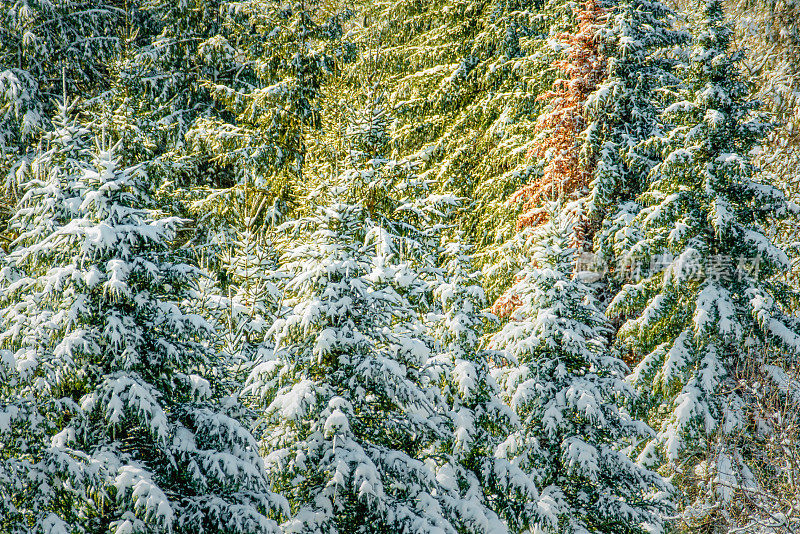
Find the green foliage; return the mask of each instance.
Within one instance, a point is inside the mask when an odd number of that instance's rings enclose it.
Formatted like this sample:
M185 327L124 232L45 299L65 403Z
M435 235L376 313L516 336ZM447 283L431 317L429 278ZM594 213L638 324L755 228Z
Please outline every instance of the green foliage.
M733 51L734 33L718 0L672 10L656 0L607 2L578 28L574 1L480 0L341 2L334 0L158 0L105 4L0 0L0 169L7 183L0 210L4 251L0 295L0 530L11 532L237 532L638 533L669 530L669 476L675 486L682 528L700 532L753 527L749 516L774 518L794 499L770 497L769 475L784 482L795 476L778 451L775 402L790 414L800 397L792 377L800 346L794 249L796 151L796 59L777 51L797 48L789 3L757 4L747 18L761 30L737 29L759 52ZM564 161L584 189L557 208L547 227L518 229L519 200ZM605 273L589 273L573 246L586 238ZM572 63L566 80L557 80L566 57ZM767 98L768 122L753 97ZM556 112L540 120L545 99Z
M693 27L695 37L690 52L684 99L666 109L667 119L676 126L667 136L651 141L660 148L661 158L647 177L651 185L638 199L643 209L629 223L638 239L627 253L643 267L642 279L625 285L609 307L614 313L634 316L621 327L618 340L642 359L631 377L642 394L642 405L660 432L642 454L651 463L661 459L671 473L677 473L686 496L684 517L688 524L731 524L726 511L738 505L733 498L737 491L756 485L746 459L752 455L753 442L741 437L754 431L750 424L750 406L736 387L743 370L754 365L769 384L773 359L783 349L797 355L800 338L795 321L784 314L779 303L786 292L774 278L789 268L789 258L768 238L770 219L789 216L793 209L781 191L760 180L749 156L769 127L755 111L757 104L748 98L748 88L737 67L742 53L729 50L732 30L724 21L721 2L713 1L700 5Z
M185 311L186 303L197 298L197 282L205 275L194 267L165 256L180 219L157 219L141 206L143 177L140 167L120 167L111 147L101 146L90 154L83 145L86 130L69 122L63 107L53 149L38 159L13 223L21 233L2 263L2 372L8 379L0 391L3 448L0 475L2 526L10 532L95 532L112 529L118 532L279 532L273 517L286 509L285 501L271 492L253 435L226 412L233 407L219 399L224 393L204 377L216 357L204 343L212 329L199 315Z

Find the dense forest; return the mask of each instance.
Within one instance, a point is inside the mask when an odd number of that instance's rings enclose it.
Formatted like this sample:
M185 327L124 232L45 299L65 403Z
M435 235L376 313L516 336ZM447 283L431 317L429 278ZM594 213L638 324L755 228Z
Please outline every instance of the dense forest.
M193 534L519 534L798 533L800 523L800 2L784 0L0 0L0 534L180 533Z

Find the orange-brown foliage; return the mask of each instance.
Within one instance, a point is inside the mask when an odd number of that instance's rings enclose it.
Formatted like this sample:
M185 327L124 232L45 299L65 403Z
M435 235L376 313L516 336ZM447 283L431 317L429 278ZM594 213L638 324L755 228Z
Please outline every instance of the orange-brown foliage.
M544 208L546 201L561 198L567 199L580 194L589 186L593 168L593 162L580 161L580 136L586 127L585 100L603 78L605 71L605 61L599 52L595 38L595 32L604 15L604 11L595 0L587 0L577 9L578 27L576 33L562 35L561 39L568 48L567 58L555 64L567 77L554 82L552 90L540 96L540 100L550 100L550 110L539 117L536 126L536 140L528 155L543 158L550 156L541 178L522 187L510 197L509 202L523 202L523 210L517 221L518 228L535 227L545 222L547 214ZM497 299L492 307L492 312L501 317L509 316L521 303L513 285ZM577 248L581 249L592 238L589 222L581 218L572 237Z
M514 289L514 285L499 296L492 306L491 309L492 313L500 317L506 317L510 316L512 312L522 304L518 294Z
M552 90L540 96L538 100L550 100L550 109L539 118L536 125L536 139L528 155L543 158L550 156L541 178L521 188L510 197L509 202L523 202L523 210L518 220L518 228L536 226L543 222L547 215L542 208L546 201L558 198L569 198L588 187L592 171L590 162L582 162L580 158L580 136L586 127L585 100L603 78L605 70L605 60L599 53L594 33L605 13L595 0L587 0L577 9L578 27L576 33L559 36L568 49L567 57L555 64L567 78L555 81Z

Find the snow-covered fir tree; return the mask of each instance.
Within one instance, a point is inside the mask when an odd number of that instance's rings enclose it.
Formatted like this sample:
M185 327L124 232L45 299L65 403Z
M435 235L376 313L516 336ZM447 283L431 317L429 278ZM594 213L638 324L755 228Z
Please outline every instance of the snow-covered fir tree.
M85 170L92 145L91 133L88 128L73 121L70 117L75 111L77 100L71 104L61 103L57 104L57 112L52 119L53 129L42 137L42 145L30 162L21 161L13 176L23 190L20 202L29 221L25 230L21 229L18 224L12 224L10 233L15 236L25 232L30 243L34 242L45 237L70 220L72 207L66 200L78 195L72 190L74 183L68 180L61 180L58 174L65 176L78 176ZM41 195L45 202L30 202L30 195Z
M281 299L281 278L277 272L277 254L272 242L271 208L262 209L267 203L267 197L261 194L260 201L246 202L244 206L243 222L244 230L237 233L237 237L225 259L219 276L222 296L220 309L228 311L222 315L220 329L229 352L242 362L254 360L253 353L263 349L262 345L266 342L266 333L276 315Z
M67 157L47 158L27 184L27 192L13 223L20 233L2 264L2 385L0 389L0 438L4 444L0 466L1 523L5 531L16 533L39 532L279 532L275 517L288 510L285 501L271 492L257 443L250 432L227 414L230 403L204 374L214 363L206 344L213 335L204 319L185 310L186 303L197 298L198 269L174 259L170 247L179 219L159 219L144 208L144 177L139 167L120 168L113 147L102 146L91 157L66 166ZM71 153L70 133L81 129L71 126L55 132L55 152Z
M502 352L483 349L483 339L492 318L484 311L486 301L479 274L472 267L473 258L467 246L458 239L446 243L444 280L435 288L436 306L432 328L438 350L433 356L434 368L440 372L444 396L450 407L454 433L447 450L453 456L441 474L451 476L469 507L486 507L504 521L504 526L491 516L487 518L494 522L488 532L515 532L534 523L542 515L539 508L537 488L529 476L508 459L496 455L497 448L515 426L518 417L501 399L501 391L491 372L493 364L497 365L502 358Z
M135 23L137 35L132 35L116 73L116 105L128 124L121 124L120 128L136 128L140 130L147 149L157 154L178 148L183 143L183 137L198 116L208 115L214 104L202 82L207 79L228 80L238 71L243 80L249 80L251 73L242 65L235 62L235 50L222 38L224 2L217 0L192 0L177 3L158 0L145 0L137 6Z
M363 111L356 111L348 129L349 147L343 163L344 170L317 194L317 213L284 225L289 236L282 245L281 269L288 274L284 301L285 313L273 324L274 354L260 362L253 372L246 391L265 403L262 432L267 464L277 488L289 498L293 517L283 525L286 532L363 533L418 532L503 532L502 524L473 491L462 492L454 477L447 446L453 435L451 414L432 375L430 356L435 343L420 314L430 306L435 260L424 256L438 245L435 232L441 225L416 226L417 222L434 222L425 210L432 202L424 197L409 162L391 160L382 155L387 139L387 117L380 91L370 90Z
M349 200L364 205L370 218L399 239L399 245L405 262L414 264L426 280L431 281L439 271L438 264L442 233L447 227L447 221L459 205L459 200L452 194L436 194L434 183L418 174L419 162L413 158L395 159L390 154L394 140L392 135L394 118L389 111L389 103L384 90L380 83L369 88L360 107L352 112L346 133L348 149L343 178L349 185L347 193ZM428 308L431 302L427 295L420 304Z
M599 51L605 58L607 69L605 78L588 98L585 105L588 114L582 158L594 164L591 191L587 204L587 211L597 232L594 247L603 260L613 267L620 261L621 251L630 241L625 228L639 207L634 201L647 186L647 173L658 160L644 141L663 134L664 129L658 114L671 102L670 93L680 85L673 68L680 59L680 45L686 41L688 33L674 29L674 12L659 0L623 0L609 8L605 25L598 30Z
M0 173L4 173L16 164L36 142L42 131L50 129L49 120L55 113L54 101L63 99L65 90L69 96L79 94L88 99L108 88L107 76L112 62L120 49L119 29L126 14L116 3L65 0L57 2L34 0L23 1L3 0L0 4Z
M49 410L56 418L61 403L53 401L52 406L43 409L25 400L23 377L28 375L24 359L4 349L0 374L3 380L0 392L0 433L4 444L0 466L0 491L3 497L4 505L0 526L8 531L15 526L23 532L21 525L27 523L31 531L37 523L44 526L50 511L59 500L69 508L81 509L79 498L75 499L67 488L59 488L56 476L62 455L55 454L39 459L39 465L34 472L36 454L48 444L53 424L41 413ZM77 196L71 180L61 180L67 176L78 176L87 170L88 142L88 130L72 123L68 118L69 108L61 104L58 115L52 120L56 128L46 139L50 148L36 156L28 169L21 169L20 178L25 184L17 218L26 220L25 228L17 226L18 240L33 244L46 238L69 222L74 214L75 202L70 201ZM85 478L84 473L76 470L66 478L73 486ZM24 516L37 511L38 517ZM42 273L49 266L45 264L40 267ZM49 523L55 524L58 518L54 517ZM28 177L22 177L25 170L29 171ZM13 304L6 297L5 304ZM35 459L25 460L24 455ZM33 485L38 479L38 487Z
M451 227L452 218L460 206L460 200L452 194L436 192L436 183L418 174L419 162L413 158L395 158L391 156L395 118L389 110L389 102L382 84L378 83L363 89L353 109L348 110L345 137L345 155L338 167L341 175L333 181L323 179L321 189L336 189L342 200L363 207L368 218L391 235L399 252L398 260L426 283L438 280L441 274L440 257L442 250L442 233ZM415 287L414 292L407 294L418 313L425 314L434 303L429 287L423 284Z
M362 209L356 205L334 203L320 207L318 214L293 223L302 239L292 240L281 263L291 277L286 286L288 312L274 323L275 352L253 370L247 390L265 401L262 432L267 465L277 488L287 496L292 507L291 519L284 524L284 532L356 533L361 532L456 532L438 499L449 492L435 478L433 469L418 458L419 452L436 441L444 441L447 435L446 416L423 385L423 370L431 348L409 300L394 288L394 284L407 288L418 283L412 273L398 269L392 261L391 241L379 227L370 227Z
M278 253L274 246L274 232L278 222L277 212L264 193L254 188L245 188L245 194L235 211L241 218L241 224L244 229L236 233L221 258L216 280L207 279L208 285L204 289L204 308L214 326L224 359L221 363L221 371L231 390L240 392L254 363L263 359L274 347L271 337L267 333L280 311L283 291L284 274L278 270ZM240 420L251 421L259 416L251 406L242 406L249 409L239 416Z
M572 222L554 212L551 220L534 232L529 266L519 273L515 288L519 303L505 326L491 337L490 348L505 351L512 364L500 369L499 376L509 403L519 417L519 426L499 448L498 453L508 458L530 475L540 489L540 501L545 512L534 531L568 533L641 533L661 530L662 513L669 510L668 485L659 475L639 465L627 456L628 449L653 433L645 423L630 417L621 404L634 395L624 379L628 367L607 349L608 324L591 289L573 274L575 250L569 247Z
M243 228L239 210L249 197L266 194L282 216L296 206L296 197L308 191L298 184L304 167L306 130L320 127L320 114L316 103L322 83L333 69L334 59L327 45L341 37L341 12L315 1L249 0L238 2L195 0L176 3L148 0L135 9L134 32L118 68L108 115L115 138L125 138L123 158L145 162L155 188L154 198L164 213L192 219L191 231L183 233L192 240L187 247L197 252L198 262L218 273L226 269L219 259L227 255Z
M658 434L641 456L654 464L662 463L684 491L684 519L689 528L703 528L712 533L728 530L733 496L741 488L755 489L748 461L754 442L745 436L761 428L748 406L742 373L754 368L763 374L763 388L781 374L775 364L781 351L796 355L800 346L798 323L785 314L788 292L774 277L790 267L786 254L767 237L771 221L788 215L795 209L751 162L751 151L763 138L768 126L755 111L757 104L748 98L748 87L737 66L742 54L730 50L732 29L725 23L721 0L699 3L693 22L694 35L684 98L666 111L676 127L666 138L652 140L662 149L663 161L652 169L649 190L638 199L643 208L631 225L642 238L635 245L647 264L642 279L625 285L610 306L610 312L631 317L619 331L619 344L640 360L631 377L642 394L642 407Z
M217 35L205 42L200 54L208 56L210 62L231 73L247 72L247 78L236 75L223 79L206 75L201 82L221 112L199 119L186 135L192 150L235 172L232 180L239 182L254 170L260 186L272 183L273 195L279 195L281 187L294 188L302 177L306 150L304 128L319 128L321 121L318 100L325 80L333 71L336 58L331 51L342 34L343 14L316 0L303 1L243 0L224 6L227 33Z

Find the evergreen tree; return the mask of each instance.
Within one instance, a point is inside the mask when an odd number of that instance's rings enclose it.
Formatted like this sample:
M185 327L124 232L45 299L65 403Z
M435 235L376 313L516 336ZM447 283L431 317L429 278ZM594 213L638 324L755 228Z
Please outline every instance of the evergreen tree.
M224 313L218 318L221 322L219 329L223 334L227 350L237 362L244 363L256 360L255 353L269 349L270 344L265 334L277 315L280 304L282 289L282 279L277 271L278 265L277 253L272 242L273 238L271 224L265 221L274 218L271 208L263 209L266 204L267 196L260 196L261 202L246 201L243 206L245 210L255 204L256 208L243 212L243 230L239 231L228 255L223 261L223 270L220 274L221 297L219 309Z
M743 51L741 70L746 76L754 96L772 117L775 127L770 131L754 159L754 163L765 172L774 176L776 186L785 191L791 200L797 203L800 198L800 28L796 22L800 13L800 4L790 1L749 3L740 1L732 1L725 4L726 14L730 20L736 21L734 40ZM800 229L797 218L785 218L777 223L776 243L791 247L796 252L799 244L794 238ZM794 253L792 270L788 274L794 287L799 287L800 261ZM797 300L792 308L797 309Z
M321 122L318 101L324 78L333 71L335 58L330 50L341 36L343 15L338 11L328 12L318 1L288 2L269 0L246 0L226 6L226 26L228 37L218 35L204 44L204 50L218 52L224 60L221 65L232 71L246 70L250 75L249 79L238 77L229 80L207 77L201 81L223 113L199 119L188 134L188 140L219 164L234 169L234 180L256 175L256 185L263 186L258 180L267 181L275 175L285 174L301 180L305 156L304 128L317 128Z
M431 279L436 269L427 254L439 226L418 227L415 221L426 219L427 200L418 196L420 186L409 163L385 158L387 116L379 90L368 93L365 109L355 112L348 130L349 146L341 174L315 194L318 212L285 225L283 232L291 235L282 244L281 270L287 273L285 312L271 328L275 352L258 363L245 390L265 403L263 425L266 460L277 487L289 497L293 516L283 527L288 532L490 532L499 522L484 506L470 507L447 476L444 445L450 435L448 411L429 371L433 341L420 318L421 311L430 307Z
M272 515L285 510L285 501L271 493L254 436L229 415L220 391L202 376L214 363L205 341L213 335L206 321L181 309L196 296L197 279L203 274L190 265L168 259L177 219L158 219L142 208L144 178L139 167L121 168L112 149L101 147L91 159L71 160L68 155L76 151L69 133L83 130L72 125L57 133L56 157L44 159L65 164L47 165L33 177L14 222L21 233L4 262L2 291L3 375L0 434L4 443L0 473L3 527L11 532L73 532L114 530L120 532L279 532Z
M634 201L647 186L647 173L657 161L657 156L644 141L664 134L664 127L659 121L659 114L671 101L669 94L680 85L673 68L681 58L674 53L687 38L687 33L673 29L674 14L666 5L657 0L623 0L609 9L606 24L598 31L599 51L606 58L607 72L604 80L588 98L585 104L588 116L582 159L593 162L593 177L587 209L594 231L599 231L594 240L594 247L600 258L615 269L631 242L625 229L631 218L640 208Z
M452 219L462 201L450 193L438 193L435 183L418 174L419 162L412 158L395 158L391 156L395 118L389 113L387 96L381 83L376 83L361 92L353 107L346 114L344 157L337 166L341 175L334 180L320 179L319 189L337 195L342 201L361 206L372 223L386 230L395 242L402 262L426 283L434 282L441 277L440 259L443 232L450 228ZM418 313L425 314L434 303L428 287L420 285L421 290L408 295Z
M254 189L248 189L236 213L240 215L244 230L239 231L230 242L220 244L220 248L227 249L220 262L220 268L215 281L208 280L209 284L204 289L203 308L214 326L223 357L220 373L230 390L240 393L254 364L262 360L275 349L268 331L280 313L285 281L284 274L278 268L278 253L274 245L277 216L273 206L269 205L267 196ZM257 408L244 403L238 417L243 422L254 422L259 416Z
M82 125L76 123L69 118L77 105L76 101L71 104L61 103L57 105L57 113L52 120L53 130L44 134L40 148L30 162L23 162L15 171L15 176L21 183L26 182L20 202L30 222L25 229L18 224L11 224L9 233L12 237L23 233L27 235L26 239L32 243L49 235L71 219L72 211L67 199L77 196L72 182L59 180L59 173L68 176L78 176L85 170L91 147L91 135L89 129ZM30 200L31 195L40 195L48 201L37 203Z
M142 159L151 160L148 171L157 183L156 199L164 211L194 220L191 245L214 272L225 270L218 259L228 252L238 232L246 231L236 210L254 210L258 206L244 206L250 200L266 195L282 217L296 207L296 200L308 191L302 178L305 165L307 131L320 127L320 115L317 103L324 79L334 71L336 41L341 37L342 13L315 1L248 0L239 2L195 0L184 5L156 0L147 5L149 37L139 39L120 75L116 115L122 124L118 129L131 128L130 146L147 148Z
M517 422L516 416L500 398L500 389L492 374L492 361L497 364L502 357L502 352L482 349L483 339L491 318L483 310L486 304L484 292L479 283L479 274L471 269L472 258L467 247L459 241L454 240L446 244L445 256L447 261L444 279L435 289L436 305L442 309L433 322L434 333L439 351L433 356L437 367L442 373L443 392L450 407L455 435L448 446L452 459L452 476L470 508L479 509L484 506L497 514L515 532L541 516L536 485L518 466L506 459L495 455L496 450ZM507 527L497 524L487 531L494 532L506 532Z
M53 102L65 98L64 93L90 98L108 89L107 78L110 65L121 48L118 32L126 13L114 3L94 3L68 0L56 2L36 0L3 0L0 4L0 170L2 174L19 164L19 159L25 155L29 148L35 146L41 131L50 129L49 118L55 114Z
M184 142L184 136L198 116L205 116L213 110L214 105L207 88L201 84L206 80L229 80L238 72L246 83L252 75L243 64L236 62L236 52L224 37L223 29L225 2L218 0L191 0L184 2L167 2L159 0L145 0L137 6L133 35L129 35L124 57L115 71L115 114L120 123L114 125L123 133L133 131L148 155L160 155L164 152L178 149Z
M41 525L43 531L58 526L61 520L56 516L50 517L49 511L62 507L66 512L74 508L78 514L82 503L65 487L59 487L58 476L59 465L71 459L57 451L36 461L35 455L45 448L54 426L36 405L25 398L25 379L32 380L36 361L3 349L0 371L4 386L0 391L0 432L4 444L0 466L0 490L4 505L1 526L10 530L15 525L22 533L26 527L32 531ZM69 180L61 181L61 174L74 177L86 171L88 130L73 124L67 118L68 108L62 105L53 121L55 128L46 138L50 150L39 153L27 168L29 180L24 186L25 192L20 201L19 217L30 223L23 226L12 223L21 241L33 244L43 240L65 225L73 217L75 205L69 200L78 197ZM79 468L74 468L67 478L71 484L82 483L88 476ZM54 419L64 403L56 400L50 409ZM38 517L24 517L26 513L39 513ZM39 483L31 492L31 479Z
M684 491L685 519L691 525L705 524L708 532L726 531L732 499L737 489L755 487L747 459L754 449L744 433L755 433L744 389L737 386L745 368L754 366L764 373L764 383L771 383L769 366L782 350L795 355L800 347L797 323L782 311L782 300L789 292L773 278L789 267L787 256L766 237L771 220L791 214L791 207L778 189L758 178L750 154L769 127L758 114L737 66L742 54L730 51L732 30L724 21L722 1L712 0L698 5L684 99L666 110L677 126L666 138L652 141L660 147L664 158L650 173L651 186L638 200L644 207L631 224L641 238L635 245L649 264L641 280L625 285L609 307L613 313L632 316L619 331L620 344L641 361L631 377L642 394L642 408L659 431L641 457L652 463L664 462Z
M390 242L378 226L365 230L365 218L359 206L333 203L320 209L320 213L293 224L299 229L305 227L301 240L293 242L282 263L292 277L287 284L288 312L272 326L276 347L274 355L257 365L247 390L265 399L263 436L267 463L278 490L286 494L292 506L291 518L284 526L285 532L455 532L436 497L448 493L435 478L432 468L418 459L419 452L434 441L446 439L445 418L422 382L422 370L430 350L409 300L392 286L396 276L405 288L416 283L412 273L402 272L390 261Z
M491 338L491 348L505 351L513 364L502 369L502 380L509 404L518 414L520 425L501 446L498 453L511 459L530 475L541 489L543 501L549 503L549 511L535 527L545 532L599 532L618 533L658 531L662 523L660 514L669 508L664 494L669 488L659 475L633 462L623 450L653 433L647 425L630 417L619 403L632 399L632 390L623 380L628 367L608 351L606 339L609 327L590 288L573 275L574 250L569 247L570 221L554 213L553 220L537 229L529 266L519 274L514 290L521 300L506 325Z

